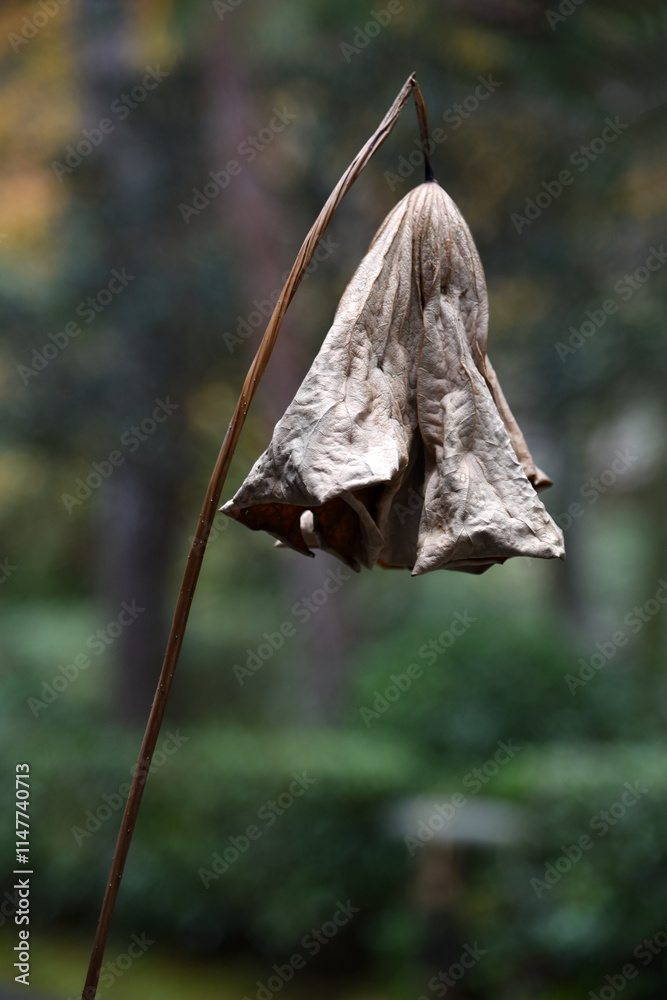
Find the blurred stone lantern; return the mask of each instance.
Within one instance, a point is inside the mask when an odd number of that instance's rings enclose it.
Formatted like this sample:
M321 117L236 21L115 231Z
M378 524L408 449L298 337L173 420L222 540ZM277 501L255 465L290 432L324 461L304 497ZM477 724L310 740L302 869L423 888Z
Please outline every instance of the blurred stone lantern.
M420 796L402 800L392 807L385 819L390 831L404 840L409 854L416 859L409 890L410 899L424 917L425 931L419 958L425 969L423 1000L445 995L461 999L473 996L464 980L466 971L482 959L485 942L464 942L459 928L458 913L465 891L465 864L473 849L511 848L530 838L530 821L525 809L502 800L490 798L471 798L459 792L447 798L436 796Z

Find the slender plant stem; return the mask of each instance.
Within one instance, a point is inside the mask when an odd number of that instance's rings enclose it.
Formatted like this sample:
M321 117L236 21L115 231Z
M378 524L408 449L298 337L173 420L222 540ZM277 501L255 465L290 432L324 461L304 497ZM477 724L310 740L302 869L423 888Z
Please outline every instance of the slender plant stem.
M421 91L415 78L413 83L416 111L419 127L423 154L424 158L425 178L425 182L433 181L435 178L430 159L431 143L429 136L428 121L426 108Z
M374 153L390 134L413 89L423 136L421 95L413 73L404 85L376 131L357 154L335 187L302 245L246 377L210 480L184 574L163 663L123 816L104 897L81 1000L95 999L108 932L145 785L166 707L205 550L224 484L249 407L269 360L287 308L297 289L325 230L343 198Z

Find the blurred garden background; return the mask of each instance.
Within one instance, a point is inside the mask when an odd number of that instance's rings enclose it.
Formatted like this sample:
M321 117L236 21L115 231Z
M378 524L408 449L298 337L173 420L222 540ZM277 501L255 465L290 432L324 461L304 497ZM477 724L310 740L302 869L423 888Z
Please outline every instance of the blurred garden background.
M0 525L1 983L15 985L14 772L28 761L31 775L31 973L28 997L79 997L120 819L201 500L243 378L278 292L310 225L343 170L376 127L410 72L416 71L438 141L434 171L469 223L485 266L490 298L489 355L535 457L556 483L542 498L565 533L567 563L513 560L477 578L457 573L351 572L323 553L310 561L218 515L195 599L180 665L120 893L98 994L104 998L257 998L553 1000L663 998L667 976L667 692L664 647L667 610L665 339L667 184L667 6L655 0L337 0L39 0L0 7L0 316ZM320 346L346 284L387 211L421 179L412 99L395 130L346 198L293 304L241 440L222 499L229 499L261 450Z

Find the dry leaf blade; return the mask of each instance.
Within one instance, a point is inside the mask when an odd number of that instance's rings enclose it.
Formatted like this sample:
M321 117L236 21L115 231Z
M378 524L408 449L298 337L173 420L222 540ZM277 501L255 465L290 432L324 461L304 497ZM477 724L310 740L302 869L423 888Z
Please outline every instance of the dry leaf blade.
M301 552L309 552L314 541L356 569L363 566L409 567L415 576L441 567L478 573L513 556L564 557L562 536L535 492L551 482L537 469L486 356L488 309L483 270L472 236L454 203L435 182L427 182L410 192L388 215L342 297L330 332L294 399L275 428L272 441L224 512L257 530L264 529ZM308 512L307 530L302 530L303 513Z

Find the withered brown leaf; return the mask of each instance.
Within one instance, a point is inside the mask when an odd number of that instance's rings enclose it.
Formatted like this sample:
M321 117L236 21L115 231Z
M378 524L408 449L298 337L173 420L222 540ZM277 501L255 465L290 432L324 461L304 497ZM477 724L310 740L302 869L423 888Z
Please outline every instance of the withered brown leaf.
M486 356L488 305L483 269L470 232L455 204L434 180L414 188L387 216L341 299L331 330L298 392L274 430L272 441L232 500L221 509L254 530L265 530L305 555L317 544L357 570L363 566L409 567L414 576L440 568L479 573L511 556L564 557L563 537L536 494L551 481L537 469Z

